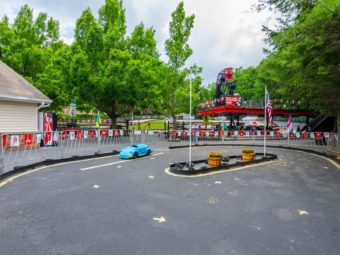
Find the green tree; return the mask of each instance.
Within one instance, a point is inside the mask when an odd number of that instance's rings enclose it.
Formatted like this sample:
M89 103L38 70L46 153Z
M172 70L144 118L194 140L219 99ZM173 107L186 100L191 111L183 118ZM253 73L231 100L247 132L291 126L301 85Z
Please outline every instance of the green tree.
M98 65L103 61L104 54L103 53L103 44L104 46L103 37L103 29L93 15L90 9L88 8L83 11L83 12L80 18L76 22L75 35L75 39L76 43L84 52L88 57L93 69L97 69Z
M266 84L271 87L277 97L301 102L301 107L322 111L327 114L335 116L339 112L340 106L339 50L340 48L340 34L338 28L340 24L340 6L336 0L326 0L324 1L314 1L309 5L302 0L300 4L305 3L304 8L294 6L301 6L292 1L287 1L297 12L293 23L286 26L270 37L271 42L275 45L275 49L266 59L262 61L258 68L258 76L262 84Z
M194 64L191 68L187 69L185 69L182 73L185 75L184 80L184 85L179 88L178 89L177 93L178 107L178 112L184 113L187 112L190 107L189 102L190 104L190 93L189 95L190 87L190 77L189 77L191 74L192 84L192 104L193 114L196 114L198 109L198 105L201 101L202 100L200 92L202 89L202 79L200 75L202 71L202 68Z
M143 24L137 26L129 37L126 37L125 12L122 5L122 1L114 0L106 0L104 5L100 8L98 20L93 16L90 9L86 9L77 21L75 32L75 42L73 46L74 56L71 65L71 79L78 89L79 93L81 99L93 105L101 111L106 113L112 120L113 127L116 127L116 122L117 118L136 109L157 108L158 103L156 103L159 96L159 71L161 64L159 60L159 55L156 49L156 41L154 37L155 30L149 28L145 28Z
M236 90L238 94L242 97L242 100L252 100L262 98L264 93L262 84L258 81L256 68L252 67L249 67L245 69L241 67L235 70L235 76L237 80L237 88Z
M176 126L176 113L180 111L179 104L177 97L178 90L184 85L184 80L185 74L181 74L181 69L185 64L186 60L192 55L192 50L189 45L188 42L194 23L194 15L186 16L184 8L184 2L180 2L176 9L172 14L172 19L169 25L170 38L166 40L165 47L166 53L169 59L169 64L173 71L168 73L170 74L167 78L168 82L166 90L168 95L165 101L168 105L167 107L170 111L173 118L174 126Z
M19 11L12 25L6 15L0 23L0 59L4 61L16 71L28 80L54 101L49 109L60 109L64 107L65 103L63 99L67 93L65 90L65 74L67 74L67 68L60 72L59 67L56 63L62 51L66 50L69 47L59 40L59 23L45 13L39 13L34 20L33 15L33 11L28 5L24 5Z

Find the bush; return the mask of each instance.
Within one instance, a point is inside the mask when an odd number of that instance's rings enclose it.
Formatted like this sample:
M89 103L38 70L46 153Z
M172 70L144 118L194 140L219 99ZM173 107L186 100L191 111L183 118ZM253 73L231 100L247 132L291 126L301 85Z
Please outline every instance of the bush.
M249 148L243 148L242 150L242 154L251 154L255 153L254 150L255 149Z
M222 153L217 151L212 151L214 152L210 152L208 155L209 158L221 158L222 159L223 158L223 154Z

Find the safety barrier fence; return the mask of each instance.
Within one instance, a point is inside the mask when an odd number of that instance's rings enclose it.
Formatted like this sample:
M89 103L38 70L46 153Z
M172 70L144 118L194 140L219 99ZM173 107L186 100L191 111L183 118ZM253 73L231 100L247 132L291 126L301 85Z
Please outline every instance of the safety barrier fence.
M128 145L140 143L145 143L153 146L153 149L179 145L189 145L190 135L189 130L180 130L167 132L162 130L122 130L106 129L94 130L79 130L58 131L41 133L17 134L0 134L0 174L13 170L16 167L30 164L50 159L59 159L93 154L111 152L114 150L119 150ZM266 137L266 142L268 145L293 147L313 149L319 151L340 150L340 144L338 134L332 133L313 132L307 133L306 132L290 134L272 131L268 131ZM192 144L238 144L263 145L264 139L264 131L228 131L230 132L217 131L193 130L191 133Z

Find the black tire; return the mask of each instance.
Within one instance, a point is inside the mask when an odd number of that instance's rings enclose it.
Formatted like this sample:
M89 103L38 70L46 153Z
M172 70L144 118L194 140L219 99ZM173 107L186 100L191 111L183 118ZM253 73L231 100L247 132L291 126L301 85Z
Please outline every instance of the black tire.
M151 154L151 150L147 150L146 156L149 156Z
M133 157L134 159L138 158L138 153L136 151L133 155Z

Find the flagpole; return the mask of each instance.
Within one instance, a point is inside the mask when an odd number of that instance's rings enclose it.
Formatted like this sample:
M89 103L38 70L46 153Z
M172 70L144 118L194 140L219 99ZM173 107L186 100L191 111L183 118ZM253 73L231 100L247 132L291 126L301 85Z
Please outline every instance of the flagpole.
M266 156L266 139L267 131L266 133L267 119L267 113L266 115L267 109L267 101L266 103L267 97L266 99L267 93L267 88L265 84L265 107L264 109L265 113L264 128L264 156Z
M189 123L189 135L190 133L189 140L189 169L191 169L192 161L192 81L191 66L190 68L190 100L190 106Z
M290 127L291 126L287 125L287 129L288 133L287 136L288 134L288 147L290 144ZM288 122L288 124L291 118L291 116L289 116Z
M98 151L100 154L100 146L101 140L100 127L100 123L101 125L99 110L97 113L96 120L96 124L98 121Z

